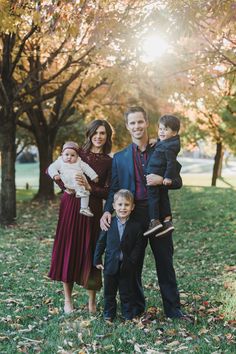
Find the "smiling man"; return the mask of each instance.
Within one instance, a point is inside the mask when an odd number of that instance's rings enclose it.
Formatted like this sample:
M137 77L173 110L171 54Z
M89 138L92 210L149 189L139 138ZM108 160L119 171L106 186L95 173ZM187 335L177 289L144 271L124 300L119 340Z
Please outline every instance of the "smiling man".
M148 134L147 128L149 124L147 115L145 111L142 107L131 107L125 114L125 121L126 127L131 136L132 142L128 147L119 152L114 155L112 167L112 180L109 195L104 208L104 213L101 219L100 225L102 230L106 230L110 227L113 196L119 189L124 188L129 190L133 193L135 200L135 208L131 215L133 219L139 222L143 233L147 230L149 223L148 206L147 185L160 185L163 181L162 177L152 174L146 176L146 166L155 148L149 145ZM156 269L161 294L165 313L168 318L176 318L187 319L180 309L180 301L173 264L173 249L172 232L170 232L164 237L156 237L152 235L148 237L143 237L143 251L138 263L135 288L134 312L137 316L143 313L145 309L145 300L142 285L141 276L146 247L148 239L155 259Z

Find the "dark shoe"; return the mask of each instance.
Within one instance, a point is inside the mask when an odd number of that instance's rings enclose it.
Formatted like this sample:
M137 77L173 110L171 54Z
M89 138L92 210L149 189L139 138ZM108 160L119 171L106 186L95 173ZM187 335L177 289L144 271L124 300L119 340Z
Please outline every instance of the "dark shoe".
M122 321L125 322L129 322L133 320L133 317L122 317Z
M166 316L169 318L175 320L186 321L184 322L192 323L193 325L194 321L194 317L193 316L188 314L185 314L181 311L179 311L175 314L177 315L170 316Z
M110 323L112 323L114 319L115 318L108 317L104 317L104 321Z
M150 222L148 230L144 233L144 236L148 236L154 233L158 230L163 227L162 223L157 219L152 219L154 220L150 220L152 221Z
M164 235L169 232L174 230L174 227L172 222L170 221L165 221L167 222L163 222L163 227L156 233L155 237L158 237Z
M138 303L133 309L132 314L133 317L139 317L143 316L143 315L145 311L145 306L142 307L141 305L139 306L138 307Z
M179 320L184 321L189 323L194 324L195 320L194 321L194 316L185 314L179 318Z

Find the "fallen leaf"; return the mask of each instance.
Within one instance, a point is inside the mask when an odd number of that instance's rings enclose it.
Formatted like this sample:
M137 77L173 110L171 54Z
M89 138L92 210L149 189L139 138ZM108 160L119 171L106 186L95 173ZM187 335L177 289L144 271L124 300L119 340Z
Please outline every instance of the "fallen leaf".
M178 345L181 343L177 340L173 341L167 344L168 347L173 347Z
M138 344L134 344L134 350L139 353L143 353L142 352L139 345Z
M205 334L209 332L209 330L205 328L201 328L203 329L199 329L201 330L197 333L200 335Z
M0 336L0 341L8 340L10 338L7 336Z
M91 321L89 320L85 320L80 322L80 327L83 328L89 327L91 325Z

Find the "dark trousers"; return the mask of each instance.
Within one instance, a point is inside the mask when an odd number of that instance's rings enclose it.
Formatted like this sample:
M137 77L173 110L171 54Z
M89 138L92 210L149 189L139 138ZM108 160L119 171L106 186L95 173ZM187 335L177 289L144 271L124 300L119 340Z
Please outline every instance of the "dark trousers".
M149 186L147 187L148 193L148 202L149 216L150 220L155 219L163 219L167 216L171 216L171 210L169 196L167 187L163 186L160 187L156 186Z
M167 317L178 317L180 313L180 301L179 294L176 281L175 271L173 265L173 245L172 234L171 232L162 237L149 236L149 241L155 260L155 265L163 303L164 311ZM143 231L146 231L149 223L149 218L148 211L147 202L139 202L135 201L135 208L132 214L132 218L141 223ZM135 300L138 308L141 300L142 300L143 292L141 293L138 291L142 285L141 280L141 275L145 253L145 248L144 246L142 255L139 259L138 270L136 276L136 295ZM146 244L147 246L147 237L144 237Z
M104 274L104 318L109 318L113 319L116 315L117 305L116 297L118 289L119 291L122 317L127 320L131 320L134 316L133 309L133 299L134 295L133 292L134 276L134 272L125 270L126 271L122 271L121 264L118 271L118 272L113 275L108 275Z

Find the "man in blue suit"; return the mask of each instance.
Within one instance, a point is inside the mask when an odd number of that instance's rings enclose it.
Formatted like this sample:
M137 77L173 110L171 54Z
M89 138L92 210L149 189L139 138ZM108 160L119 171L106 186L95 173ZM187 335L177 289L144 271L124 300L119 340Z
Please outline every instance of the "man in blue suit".
M150 157L154 149L149 143L148 133L147 129L149 124L147 115L145 111L142 107L131 107L125 114L125 119L126 127L131 136L132 142L128 147L117 153L113 156L112 171L112 178L110 190L104 209L104 213L100 222L101 229L106 231L110 227L111 219L111 213L113 212L112 203L114 194L120 189L124 188L129 190L133 193L135 200L135 208L131 215L134 220L138 221L141 225L143 233L147 230L149 223L147 196L147 185L153 185L162 184L163 178L153 174L146 176L146 167ZM173 264L173 250L172 231L164 237L156 237L152 235L147 238L143 237L143 251L138 264L136 276L134 310L136 316L141 315L145 309L145 300L142 286L141 277L146 245L148 238L155 259L156 269L165 315L170 318L176 318L187 319L187 316L183 314L180 308L180 301ZM181 181L173 180L172 188L181 188Z

